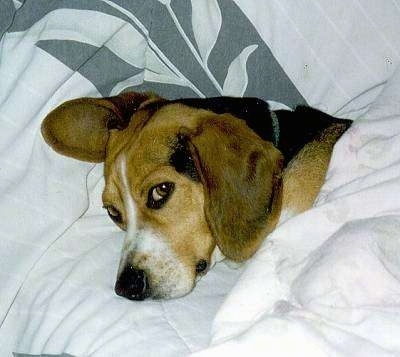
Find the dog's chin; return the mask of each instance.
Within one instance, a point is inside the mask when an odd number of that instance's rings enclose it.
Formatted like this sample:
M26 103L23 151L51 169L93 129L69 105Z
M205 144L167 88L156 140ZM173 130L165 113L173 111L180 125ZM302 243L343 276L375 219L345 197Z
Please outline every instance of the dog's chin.
M183 274L184 272L177 271L177 275L165 274L155 274L149 273L149 297L155 300L168 299L173 299L182 297L186 295L191 292L194 288L195 284L195 280L187 274Z
M154 300L168 300L175 299L183 297L187 295L193 290L194 286L194 283L190 288L184 289L178 289L174 287L168 287L167 289L163 288L157 289L154 292L152 291L149 297Z
M151 288L147 290L142 294L128 294L120 289L119 287L115 286L115 291L117 295L133 301L154 300L168 300L180 298L185 296L189 294L194 288L194 283L192 287L184 290L171 287L165 288L163 287L152 290Z

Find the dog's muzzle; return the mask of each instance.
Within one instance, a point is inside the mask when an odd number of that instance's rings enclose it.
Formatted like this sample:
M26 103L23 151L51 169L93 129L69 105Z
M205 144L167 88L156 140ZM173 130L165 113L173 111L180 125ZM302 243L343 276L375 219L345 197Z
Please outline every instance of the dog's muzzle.
M127 265L123 271L120 275L115 285L115 290L116 294L125 298L132 300L143 300L150 296L150 288L148 279L144 271L136 269L132 265Z

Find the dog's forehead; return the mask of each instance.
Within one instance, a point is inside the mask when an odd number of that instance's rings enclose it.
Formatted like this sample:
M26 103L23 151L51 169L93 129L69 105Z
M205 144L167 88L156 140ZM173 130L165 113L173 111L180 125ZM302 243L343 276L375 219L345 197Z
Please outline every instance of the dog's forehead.
M177 143L179 133L195 130L200 121L206 117L214 114L207 111L186 106L179 103L174 103L165 105L155 111L144 108L127 128L121 131L114 130L111 132L109 142L107 148L105 171L106 176L113 174L120 169L118 163L123 156L128 171L134 170L137 179L147 175L159 167L169 165L171 156ZM140 125L134 120L141 120L144 124Z
M151 116L144 128L153 129L164 130L168 128L177 128L184 127L190 129L194 129L203 118L215 114L208 110L194 107L180 103L171 102L171 103L166 102L161 106L157 106L155 110L151 107L144 107L144 110L147 110Z
M107 149L107 156L113 159L113 152L123 152L132 159L136 157L142 160L159 162L161 158L165 158L179 133L184 132L193 131L204 118L214 115L212 112L202 109L193 108L179 103L174 103L170 104L165 104L160 108L156 110L145 107L134 116L129 126L122 131L114 130L111 133Z

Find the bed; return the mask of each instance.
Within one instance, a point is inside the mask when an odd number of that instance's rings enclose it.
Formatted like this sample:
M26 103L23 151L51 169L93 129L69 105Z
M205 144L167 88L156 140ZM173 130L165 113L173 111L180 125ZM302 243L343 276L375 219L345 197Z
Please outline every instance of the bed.
M68 1L4 0L0 4L0 356L120 357L125 356L337 356L356 357L400 356L400 1L368 0L308 1L208 0L72 0ZM236 270L222 262L199 281L193 293L176 300L132 302L116 296L113 291L123 234L111 223L101 206L102 164L83 163L57 155L44 143L39 126L47 113L65 100L83 96L110 96L126 90L155 92L167 98L219 96L256 96L269 101L272 109L307 104L339 117L354 119L354 124L336 145L324 185L312 209L279 225L252 259Z

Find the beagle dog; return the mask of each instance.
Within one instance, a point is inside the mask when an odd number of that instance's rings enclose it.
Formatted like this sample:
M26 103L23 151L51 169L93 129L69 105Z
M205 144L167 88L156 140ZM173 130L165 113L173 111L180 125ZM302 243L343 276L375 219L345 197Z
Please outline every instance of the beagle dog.
M311 206L324 180L334 144L352 123L348 120L335 118L309 107L301 106L292 111L286 110L271 111L267 103L259 99L226 97L168 100L149 94L129 92L108 98L82 98L69 101L59 106L47 115L42 124L42 134L46 142L57 152L76 159L92 162L104 162L105 188L102 196L104 207L113 221L126 232L115 288L116 294L132 300L142 300L146 298L171 298L183 296L192 290L197 279L208 271L215 261L225 258L235 262L242 262L250 258L281 219L302 212Z

